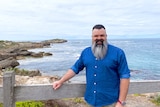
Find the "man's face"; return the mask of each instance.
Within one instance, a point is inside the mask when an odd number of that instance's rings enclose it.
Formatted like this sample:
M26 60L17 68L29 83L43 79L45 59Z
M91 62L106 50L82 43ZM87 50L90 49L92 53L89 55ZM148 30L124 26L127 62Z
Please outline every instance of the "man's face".
M107 46L107 37L105 29L101 28L103 29L94 29L92 32L92 51L95 57L99 59L103 59L106 55L108 47Z
M92 43L94 43L95 41L96 45L102 45L105 40L106 42L107 37L105 29L101 28L103 29L94 29L92 32Z

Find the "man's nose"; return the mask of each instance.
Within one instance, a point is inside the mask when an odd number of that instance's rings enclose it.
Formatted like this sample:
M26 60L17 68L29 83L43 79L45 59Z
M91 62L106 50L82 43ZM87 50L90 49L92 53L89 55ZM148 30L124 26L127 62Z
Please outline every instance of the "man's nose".
M97 37L98 41L99 40L103 38L100 36Z

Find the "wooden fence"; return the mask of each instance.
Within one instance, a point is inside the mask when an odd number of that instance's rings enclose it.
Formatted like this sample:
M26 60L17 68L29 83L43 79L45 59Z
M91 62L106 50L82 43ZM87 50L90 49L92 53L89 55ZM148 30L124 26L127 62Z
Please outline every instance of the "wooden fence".
M80 84L75 83L71 83L65 84L59 89L57 90L53 90L52 85L53 84L48 84L30 85L15 85L15 76L13 72L8 72L3 75L3 85L0 85L0 103L3 103L3 106L6 107L15 107L15 102L20 101L34 100L35 101L54 99L69 98L79 97L83 97L85 90L85 84L83 83L78 83ZM151 80L149 81L135 81L130 83L129 92L129 94L140 93L149 93L160 92L160 80Z

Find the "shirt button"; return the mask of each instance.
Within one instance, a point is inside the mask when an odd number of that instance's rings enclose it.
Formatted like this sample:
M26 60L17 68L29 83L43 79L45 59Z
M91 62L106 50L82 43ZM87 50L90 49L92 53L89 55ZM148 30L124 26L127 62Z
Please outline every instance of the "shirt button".
M96 76L96 74L93 75Z
M94 67L97 68L97 66Z
M95 60L98 60L98 58L95 58Z
M96 93L96 91L93 92Z
M94 82L94 85L96 85L96 82Z

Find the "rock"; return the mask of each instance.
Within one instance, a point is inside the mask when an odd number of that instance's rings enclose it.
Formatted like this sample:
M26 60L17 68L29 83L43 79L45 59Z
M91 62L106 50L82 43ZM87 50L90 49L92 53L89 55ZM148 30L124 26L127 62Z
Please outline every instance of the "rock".
M41 52L39 53L32 53L31 56L37 58L43 57L43 53Z
M16 58L17 54L18 53L10 53L6 52L8 53L0 53L0 61L4 60L11 57L14 58Z
M60 78L58 78L55 76L56 77L52 76L33 76L35 77L24 76L16 75L15 80L16 78L16 83L17 85L24 84L28 85L31 84L50 84L59 79Z
M26 83L30 78L29 76L25 76L15 75L15 81L16 85L21 85Z
M44 77L46 78L39 77L41 78L35 77L37 78L33 77L35 78L31 78L27 80L25 84L50 84L51 82L50 83L50 78L48 78Z
M41 76L41 74L39 70L35 70L37 71L29 71L30 73L29 72L29 77L37 76Z
M41 42L45 44L58 43L62 43L67 42L67 40L61 39L52 39L50 40L46 40Z
M33 53L27 50L19 50L21 51L17 52L17 55L20 56L29 56Z
M0 61L0 67L3 69L11 67L13 68L19 65L19 62L15 59L11 57L10 58L3 60Z
M43 53L43 56L52 56L52 53Z
M28 49L39 48L43 48L43 43L39 42L40 43L32 42L18 42L20 47L18 48L24 49Z

